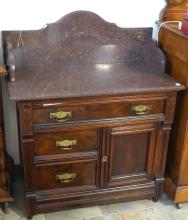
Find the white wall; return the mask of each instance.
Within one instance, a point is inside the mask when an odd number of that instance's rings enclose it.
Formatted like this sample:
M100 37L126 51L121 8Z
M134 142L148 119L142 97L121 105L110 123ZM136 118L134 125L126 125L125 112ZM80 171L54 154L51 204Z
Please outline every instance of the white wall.
M155 21L158 20L159 14L165 4L165 0L95 0L32 0L28 1L24 0L1 0L0 26L0 30L16 30L35 29L39 29L47 23L54 22L67 13L77 10L86 10L95 12L109 22L115 23L121 27L150 27L154 26ZM8 101L8 95L5 84L3 84L4 96L5 127L6 131L6 135L7 149L9 153L14 159L15 163L19 164L18 144L17 123L15 102ZM2 62L2 56L0 56L0 62ZM0 54L2 54L1 46L0 48Z
M166 1L162 0L93 0L95 1L87 0L32 0L28 1L22 0L5 0L1 2L0 25L0 30L15 29L35 29L40 28L46 23L54 22L55 21L64 15L75 10L90 10L97 13L101 16L108 21L116 23L120 26L124 27L141 26L145 27L149 26L153 26L153 24L158 18L159 13Z

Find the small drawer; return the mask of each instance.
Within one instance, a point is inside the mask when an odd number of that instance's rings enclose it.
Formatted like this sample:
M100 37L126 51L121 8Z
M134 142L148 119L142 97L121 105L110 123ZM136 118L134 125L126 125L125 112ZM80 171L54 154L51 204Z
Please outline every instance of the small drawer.
M83 187L87 188L91 187L92 188L96 188L96 170L97 162L98 161L94 160L87 161L89 160L85 161L80 161L66 162L59 164L35 166L34 167L32 171L32 187L33 187L37 190L42 190L60 188L69 188L80 187L80 189Z
M97 129L92 129L94 130L83 130L65 131L61 132L53 133L35 134L34 137L35 144L33 150L35 155L39 156L39 155L60 154L72 153L79 152L96 150L97 149L98 141L98 133Z
M78 103L72 104L74 103L67 104L57 107L47 107L33 108L33 123L36 124L61 123L92 120L97 120L115 118L119 118L131 116L141 116L145 115L154 114L164 113L165 107L165 103L166 101L164 97L159 97L153 98L138 98L112 101L95 103L90 104L84 103L76 104ZM48 106L47 104L43 106Z

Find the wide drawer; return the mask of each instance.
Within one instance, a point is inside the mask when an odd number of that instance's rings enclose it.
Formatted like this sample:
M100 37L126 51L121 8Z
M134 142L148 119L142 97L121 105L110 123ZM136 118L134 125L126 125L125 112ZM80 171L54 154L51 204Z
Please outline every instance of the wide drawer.
M152 114L157 114L164 113L165 107L165 101L166 101L164 97L154 97L150 98L142 98L110 101L106 102L90 103L76 103L72 102L65 104L60 104L57 106L53 106L49 103L45 103L43 106L45 107L33 107L33 123L35 124L58 123L62 123L79 121L96 120L103 119L118 118L130 116L140 116Z
M60 188L64 188L68 189L69 188L73 189L76 187L81 189L96 188L97 186L96 176L97 164L97 160L93 159L94 160L87 160L83 161L83 160L79 161L65 162L58 164L54 164L42 165L34 166L32 172L32 187L36 190L43 190Z
M96 150L98 146L98 140L99 136L98 131L97 129L91 129L89 130L80 130L68 131L49 133L44 133L39 134L37 132L34 136L34 142L35 142L33 150L34 155L40 156L38 155L58 154L62 154L80 152Z

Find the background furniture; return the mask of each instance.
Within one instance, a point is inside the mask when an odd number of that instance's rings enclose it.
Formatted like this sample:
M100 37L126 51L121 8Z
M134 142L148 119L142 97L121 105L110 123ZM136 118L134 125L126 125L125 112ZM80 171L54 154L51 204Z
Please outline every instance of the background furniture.
M0 84L0 203L3 203L5 212L8 212L8 203L12 201L13 201L13 199L10 193L10 171L12 171L13 162L11 158L7 155L4 138L4 134L3 115L2 94L1 87L1 81ZM0 76L5 76L7 73L5 69L1 64L0 66Z
M188 6L188 0L167 0L167 5L162 11L160 17L162 21L166 21L175 20L181 21L183 17L187 12Z
M95 204L104 204L136 199L151 198L157 200L161 193L164 180L164 172L169 134L173 120L176 100L176 93L184 88L164 72L164 55L155 45L152 39L152 28L128 29L123 29L105 21L94 13L80 11L72 13L55 23L48 25L46 29L35 31L13 31L3 32L5 59L6 63L9 67L9 71L15 82L8 82L10 98L17 101L20 132L21 153L24 170L24 176L28 214L30 216L36 213ZM12 68L16 63L16 69Z
M179 209L182 205L178 203L188 201L188 143L188 105L188 93L187 89L180 93L177 100L177 104L174 128L171 135L169 148L168 153L167 161L166 174L167 179L165 183L165 191L174 201L178 205ZM160 46L164 51L166 55L167 62L166 71L168 73L178 80L188 88L188 55L187 57L188 41L187 36L185 36L178 30L176 26L169 25L165 25L161 30L160 35Z
M187 89L180 93L177 100L177 104L175 120L174 127L171 135L167 159L166 174L167 179L165 182L165 192L172 198L179 208L181 207L181 202L188 201L188 140L188 93ZM188 57L187 53L188 47L188 38L184 35L177 29L177 25L172 25L164 25L161 29L159 37L159 43L166 56L166 72L173 76L174 78L178 80L188 88ZM182 17L181 10L179 11L182 7L187 10L188 6L188 1L182 1L182 3L174 6L179 9L171 12L171 16L181 21ZM166 17L165 20L172 18L170 17ZM164 13L167 15L168 11ZM170 0L169 3L170 6Z

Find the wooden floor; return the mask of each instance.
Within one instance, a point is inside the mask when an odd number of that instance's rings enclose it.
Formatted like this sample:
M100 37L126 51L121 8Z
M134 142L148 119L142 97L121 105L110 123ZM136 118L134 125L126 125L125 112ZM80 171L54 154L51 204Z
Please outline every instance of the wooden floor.
M188 203L184 203L182 209L178 210L172 202L172 201L168 199L166 195L164 195L159 202L155 203L149 200L145 200L130 202L109 205L101 206L97 206L86 208L77 209L57 212L45 214L35 215L32 220L117 220L122 219L129 220L140 220L145 219L150 220L188 220ZM14 190L15 200L10 206L9 210L9 214L4 214L2 210L0 210L0 220L26 220L26 213L24 204L23 183L20 177L14 184ZM124 213L125 218L120 218L117 213ZM144 215L151 216L151 218L147 217Z

